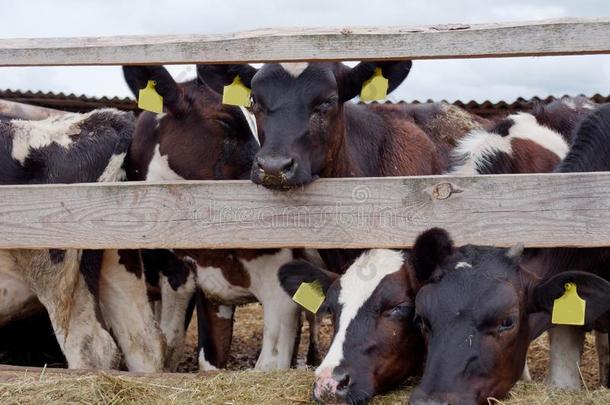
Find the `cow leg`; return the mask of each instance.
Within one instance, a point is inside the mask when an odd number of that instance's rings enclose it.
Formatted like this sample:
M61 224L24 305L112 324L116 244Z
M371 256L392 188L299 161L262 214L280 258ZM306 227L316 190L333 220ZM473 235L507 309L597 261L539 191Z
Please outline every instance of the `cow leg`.
M159 282L161 290L161 318L160 326L166 339L167 345L165 360L165 369L172 371L176 369L183 355L186 336L185 324L185 320L189 304L195 292L195 284L194 275L189 269L185 267L188 272L184 282L178 286L173 286L167 276L161 275Z
M532 381L531 375L529 371L529 368L526 360L520 379L521 381L530 382Z
M100 282L100 304L103 316L123 352L126 364L130 371L145 372L157 372L162 370L163 365L164 343L163 338L155 320L148 298L146 285L143 274L139 250L106 250L104 252Z
M584 341L585 333L581 328L570 326L558 326L548 331L550 342L550 370L545 383L555 387L571 389L581 389L581 378L579 370Z
M229 305L225 305L214 303L207 298L200 288L197 288L197 306L199 366L199 371L208 371L226 367L228 360L232 338L235 306Z
M0 326L5 325L15 320L26 318L43 310L43 307L30 287L27 282L17 269L15 261L9 251L0 251Z
M321 362L322 357L320 351L320 344L319 340L321 323L322 318L319 316L309 311L305 311L307 320L309 327L309 342L307 356L307 360L306 364L310 366L318 366Z
M291 362L293 349L297 331L298 319L300 312L298 307L284 291L273 291L276 293L264 296L260 300L263 307L264 325L262 349L256 364L254 368L262 370L274 370L289 369Z
M603 333L599 332L595 332L596 343L596 347L598 355L599 365L599 369L600 385L610 388L610 352L609 348L610 344L610 334Z
M46 308L59 344L66 358L69 368L88 368L109 369L116 366L119 357L116 345L112 337L105 328L97 300L97 288L102 257L102 251L82 251L71 249L66 251L50 250L19 250L12 253L19 268L40 301Z

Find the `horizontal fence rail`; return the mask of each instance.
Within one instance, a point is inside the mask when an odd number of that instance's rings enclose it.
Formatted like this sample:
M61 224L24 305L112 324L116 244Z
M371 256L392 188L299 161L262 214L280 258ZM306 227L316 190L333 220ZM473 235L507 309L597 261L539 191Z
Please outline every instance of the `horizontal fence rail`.
M469 243L508 246L520 240L530 247L570 246L589 247L610 245L610 176L606 173L573 174L503 175L471 177L431 176L358 179L322 179L302 189L288 192L274 192L245 181L216 181L149 184L133 183L23 186L0 186L0 248L153 248L263 248L304 246L321 248L408 247L423 230L437 225L448 229L459 244Z
M0 39L0 66L164 64L250 62L393 59L429 59L587 54L610 53L610 18L593 19L559 19L542 21L493 24L454 24L423 27L390 27L283 29L264 29L231 34L203 35L91 37L85 38Z

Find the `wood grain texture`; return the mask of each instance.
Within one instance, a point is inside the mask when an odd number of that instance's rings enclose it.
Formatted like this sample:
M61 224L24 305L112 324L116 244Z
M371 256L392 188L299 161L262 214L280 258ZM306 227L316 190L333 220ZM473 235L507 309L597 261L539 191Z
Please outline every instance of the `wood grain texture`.
M20 103L4 100L0 100L0 116L2 116L14 119L14 118L28 120L41 120L52 116L56 116L64 114L64 112L59 110Z
M0 66L69 65L168 64L290 61L416 59L428 59L576 54L610 53L610 18L584 19L571 19L470 25L458 24L421 27L364 27L289 29L264 29L230 34L163 36L134 36L67 38L0 39Z
M303 246L321 248L406 247L412 244L419 233L433 226L446 227L460 245L468 243L508 246L520 241L529 246L610 246L610 176L606 173L583 174L509 175L470 177L430 176L363 179L322 179L302 189L289 192L273 192L246 181L186 182L156 184L134 183L25 186L0 186L0 248L238 248L259 248Z

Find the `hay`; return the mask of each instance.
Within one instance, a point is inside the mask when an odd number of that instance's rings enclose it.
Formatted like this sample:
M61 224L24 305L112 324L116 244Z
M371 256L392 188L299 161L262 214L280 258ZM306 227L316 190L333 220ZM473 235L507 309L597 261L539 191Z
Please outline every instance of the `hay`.
M197 376L192 374L145 377L116 376L102 373L88 376L56 375L47 371L45 375L23 374L5 381L0 381L0 403L9 405L72 404L112 405L129 404L190 404L194 403L217 404L289 404L310 403L313 374L310 370L293 370L286 372L267 372L241 371L210 374ZM519 383L511 392L508 399L501 401L490 401L495 404L583 404L598 405L610 403L610 390L602 389L578 392L557 390L551 390L539 383ZM396 404L403 403L410 391L409 387L377 397L372 404Z
M313 382L313 371L304 369L266 373L242 370L253 366L258 354L262 330L262 312L259 304L241 306L236 312L235 334L229 367L233 371L198 375L194 374L170 374L161 376L137 377L101 373L93 375L62 375L47 370L44 374L0 371L0 404L33 404L90 404L94 405L151 404L191 404L195 403L216 404L300 404L311 403L311 389ZM532 344L528 359L534 383L518 383L505 400L490 402L494 404L579 404L598 405L610 403L610 389L594 389L598 384L596 356L592 339L588 335L582 367L582 373L588 390L574 392L549 389L541 383L548 368L548 340L544 336ZM196 326L193 322L187 338L189 349L185 355L182 371L196 370ZM403 404L410 393L411 387L405 388L376 397L372 404ZM327 318L322 326L321 343L324 348L328 347L332 334L330 322ZM299 353L299 363L301 368L306 354L307 331L304 327Z

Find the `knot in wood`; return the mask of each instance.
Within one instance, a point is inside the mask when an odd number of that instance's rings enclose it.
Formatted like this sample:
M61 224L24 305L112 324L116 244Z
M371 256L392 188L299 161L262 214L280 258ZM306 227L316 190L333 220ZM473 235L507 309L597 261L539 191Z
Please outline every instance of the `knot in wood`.
M450 183L445 182L434 185L432 191L432 197L439 200L443 200L449 198L454 190L453 191L453 187L451 183Z

